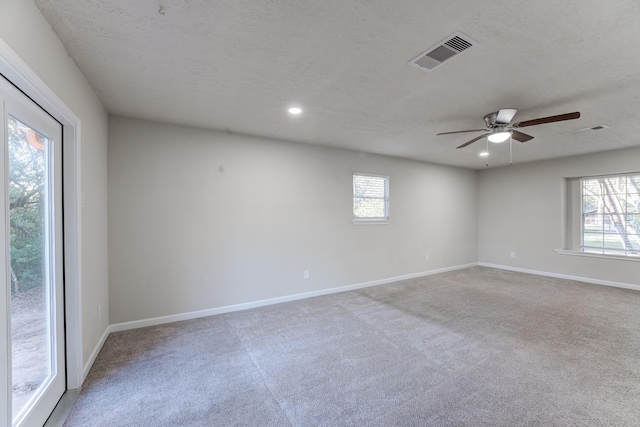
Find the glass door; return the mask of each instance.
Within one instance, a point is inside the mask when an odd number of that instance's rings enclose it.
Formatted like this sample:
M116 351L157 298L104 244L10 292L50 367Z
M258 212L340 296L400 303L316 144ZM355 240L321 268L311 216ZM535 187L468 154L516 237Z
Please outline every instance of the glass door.
M3 311L9 327L5 346L9 369L8 375L10 423L14 426L38 426L45 422L66 388L63 298L61 159L62 150L61 125L38 106L1 78L0 87L3 104L4 166L3 193L4 197L5 277L6 296Z

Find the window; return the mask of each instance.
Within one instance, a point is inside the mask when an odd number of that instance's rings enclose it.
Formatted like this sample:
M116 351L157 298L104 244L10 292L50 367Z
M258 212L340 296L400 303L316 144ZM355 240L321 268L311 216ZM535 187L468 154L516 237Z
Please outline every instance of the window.
M357 222L389 222L389 177L385 176L354 174L353 175L353 219Z
M640 256L640 174L629 174L625 175L606 176L582 178L580 181L581 193L581 248L583 252L636 257Z

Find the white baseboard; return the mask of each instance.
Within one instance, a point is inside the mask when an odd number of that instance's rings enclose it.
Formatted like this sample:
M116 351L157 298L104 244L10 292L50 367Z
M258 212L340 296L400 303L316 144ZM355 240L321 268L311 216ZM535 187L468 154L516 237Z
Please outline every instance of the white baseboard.
M636 290L640 291L640 285L631 284L590 278L569 275L563 274L540 271L508 266L480 262L476 264L485 267L493 268L536 275L576 281L613 287Z
M303 299L375 286L416 278L478 266L493 268L562 279L572 280L601 285L640 291L640 285L630 284L541 271L480 262L409 274L385 279L384 279L309 292L274 298L216 308L185 313L152 318L109 325L85 364L83 371L83 383L110 333L192 319L254 308Z
M98 355L112 330L110 324L105 330L103 334L85 364L83 368L82 377L82 384L86 378Z
M332 288L274 298L227 306L166 316L152 318L120 323L110 325L109 332L115 332L122 331L144 327L157 325L227 313L298 300L314 297L353 290L390 283L452 271L472 267L478 265L475 263L467 264L415 273L384 279Z
M82 383L83 383L110 333L181 321L238 311L308 298L353 290L380 285L416 278L473 267L478 263L461 265L426 271L389 278L309 292L251 302L203 310L120 323L108 325L84 366L82 374Z

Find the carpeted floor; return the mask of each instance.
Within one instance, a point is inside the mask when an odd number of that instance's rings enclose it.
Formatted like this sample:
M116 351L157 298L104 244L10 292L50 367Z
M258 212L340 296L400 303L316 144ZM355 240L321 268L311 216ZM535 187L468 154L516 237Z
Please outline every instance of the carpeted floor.
M106 342L65 425L69 427L108 426L502 426L530 425L539 426L640 426L640 292L484 268L477 267L397 283L228 314L112 334Z

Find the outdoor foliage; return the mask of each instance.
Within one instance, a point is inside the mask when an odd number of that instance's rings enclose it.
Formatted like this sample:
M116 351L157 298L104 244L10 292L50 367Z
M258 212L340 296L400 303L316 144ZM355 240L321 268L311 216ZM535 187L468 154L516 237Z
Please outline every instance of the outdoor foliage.
M10 245L11 265L11 273L13 289L19 289L42 285L44 276L43 272L44 242L45 232L44 228L45 152L43 148L44 139L25 125L10 117L8 130L9 158Z
M583 250L615 254L640 255L640 175L593 178L582 180L583 244Z

